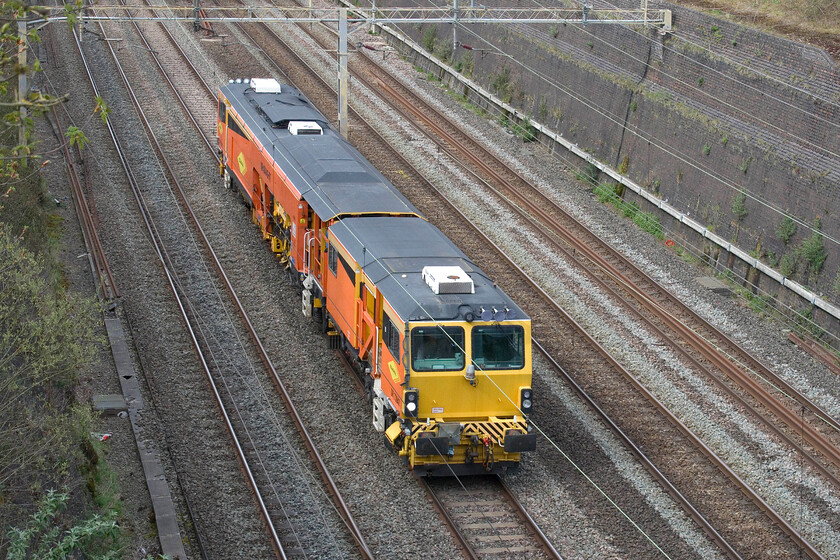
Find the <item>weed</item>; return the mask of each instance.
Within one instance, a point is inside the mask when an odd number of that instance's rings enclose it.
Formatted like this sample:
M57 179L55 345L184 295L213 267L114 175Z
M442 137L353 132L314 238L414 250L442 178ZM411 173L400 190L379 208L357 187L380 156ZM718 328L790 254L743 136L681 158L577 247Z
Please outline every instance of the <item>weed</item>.
M839 297L840 297L840 268L838 268L837 273L834 280L833 287L834 294Z
M698 86L702 86L704 82L704 78L703 77L699 77L698 80Z
M747 291L751 296L747 298L750 309L754 312L758 314L762 314L767 312L770 307L770 302L772 298L769 296L757 296L748 291Z
M724 146L726 146L728 142L728 135L724 134L721 138L721 144Z
M539 105L538 114L540 121L546 121L548 114L548 107L546 98L542 95Z
M789 253L784 255L783 256L779 264L779 271L783 276L788 277L792 276L796 272L797 266L797 259L795 254Z
M711 149L711 145L707 143L703 147L703 155L709 156Z
M515 127L515 131L519 137L523 139L526 142L532 142L536 140L536 135L537 131L531 122L527 117L523 120L521 125Z
M504 66L498 74L491 74L491 89L505 101L510 101L512 95L511 92L511 75L510 68Z
M623 204L622 208L621 208L623 216L627 217L632 219L639 211L639 207L637 202L633 201L633 202Z
M557 38L559 34L559 27L556 25L551 25L549 29L549 32L552 37L553 38Z
M752 157L747 157L742 163L740 166L740 170L745 174L747 173L751 162Z
M433 54L440 60L444 62L447 62L451 60L453 52L453 44L449 41L443 40L435 43Z
M592 41L588 41L587 44L587 46L591 49L595 48L594 47L594 43Z
M653 235L657 238L660 239L664 238L662 231L662 227L659 218L648 213L644 212L637 212L633 217L633 221L643 230Z
M588 185L597 185L597 178L600 170L597 166L589 162L582 171L575 172L575 178L584 183Z
M614 202L617 197L616 194L615 184L608 182L602 182L594 187L593 191L600 203Z
M631 111L635 112L637 109L637 104L636 100L632 100L630 106Z
M625 155L620 164L619 165L617 170L619 174L624 175L626 175L627 172L629 167L629 155Z

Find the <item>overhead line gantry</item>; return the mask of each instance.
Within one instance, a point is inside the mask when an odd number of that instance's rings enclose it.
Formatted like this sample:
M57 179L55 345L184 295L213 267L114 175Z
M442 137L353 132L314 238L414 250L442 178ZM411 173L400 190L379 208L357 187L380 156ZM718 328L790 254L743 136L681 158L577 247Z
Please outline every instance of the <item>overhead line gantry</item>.
M326 8L304 7L253 6L231 7L203 6L196 0L192 6L106 5L92 4L83 6L78 13L79 21L132 21L187 22L198 28L204 23L337 23L339 29L338 62L338 112L339 130L346 138L348 133L347 116L347 44L348 26L415 23L457 24L558 24L591 25L601 24L636 25L660 28L664 33L672 30L672 11L660 9L648 10L647 0L642 0L640 9L593 9L586 0L581 9L547 8L496 7L479 5L459 6L459 0L454 0L452 5L437 7L348 7ZM64 7L50 8L50 14L43 19L27 22L31 24L40 24L69 19ZM453 34L453 42L457 47L457 40Z

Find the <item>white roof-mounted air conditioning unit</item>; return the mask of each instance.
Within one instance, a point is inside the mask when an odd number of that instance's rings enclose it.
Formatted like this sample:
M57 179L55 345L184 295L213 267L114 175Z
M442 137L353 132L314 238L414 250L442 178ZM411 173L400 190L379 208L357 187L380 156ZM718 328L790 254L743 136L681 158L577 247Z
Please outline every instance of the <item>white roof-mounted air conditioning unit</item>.
M289 131L294 135L323 135L323 130L316 122L310 121L291 121L288 126Z
M251 87L254 89L255 93L282 93L281 86L277 80L272 78L251 78L250 83Z
M470 276L459 266L427 266L422 269L422 277L435 294L469 294L474 293L474 283Z

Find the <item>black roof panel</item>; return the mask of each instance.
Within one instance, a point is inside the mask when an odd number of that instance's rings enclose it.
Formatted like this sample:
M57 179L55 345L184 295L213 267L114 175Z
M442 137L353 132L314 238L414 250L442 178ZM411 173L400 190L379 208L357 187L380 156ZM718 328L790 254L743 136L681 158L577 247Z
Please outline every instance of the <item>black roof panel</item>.
M510 309L509 317L513 319L527 319L525 313L500 289L456 246L437 228L421 218L403 217L355 217L344 219L330 226L330 232L348 251L401 317L406 320L450 320L458 317L460 305L468 305L476 311L482 306L488 309L493 307ZM476 293L436 295L422 277L422 269L427 266L460 266L473 280Z
M323 220L362 213L420 215L419 211L351 145L344 140L329 124L327 120L304 95L291 86L281 85L281 93L256 93L249 83L230 83L220 89L251 132L270 154L305 200ZM294 135L286 128L289 121L315 121L323 128L323 135Z

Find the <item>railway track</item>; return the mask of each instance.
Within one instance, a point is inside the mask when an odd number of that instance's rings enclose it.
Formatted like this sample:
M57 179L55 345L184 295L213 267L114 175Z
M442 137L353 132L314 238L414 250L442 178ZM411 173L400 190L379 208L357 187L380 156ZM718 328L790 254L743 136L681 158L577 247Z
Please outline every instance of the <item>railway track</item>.
M326 109L325 112L327 111ZM331 113L326 113L329 114ZM396 180L395 182L397 182ZM393 171L393 170L392 169L392 171Z
M147 225L147 235L155 247L199 359L235 447L244 473L252 490L276 555L281 558L312 555L347 554L336 550L335 528L340 525L363 557L372 557L361 533L335 484L240 302L189 203L184 190L166 154L177 153L173 146L159 142L139 99L142 93L136 93L112 48L111 55L168 175L171 190L165 200L155 199L158 195L145 192L137 179L130 179L135 199ZM327 507L313 496L306 474L310 468L301 464L300 452L295 449L301 443L289 443L288 438L294 431L293 424L323 481L324 487L332 496L333 504ZM274 383L289 413L291 424L278 418L266 396L260 392L255 368L246 365L261 362ZM315 519L333 533L331 541L306 529ZM197 252L184 239L191 239L194 231L204 250ZM231 309L244 325L246 334L230 336L239 329ZM342 515L342 522L328 521L333 508ZM133 173L126 157L121 155L126 173L131 178ZM225 303L220 296L217 280L230 297ZM179 62L170 60L176 67L190 64L185 55ZM190 217L193 231L181 215L182 210ZM209 277L210 267L215 267L218 278ZM164 65L155 57L159 70L165 75ZM212 143L205 137L205 145L212 154ZM118 147L117 135L112 130L112 138ZM197 129L201 130L195 118L190 117ZM93 77L89 72L92 87L96 89ZM147 41L149 53L156 54ZM190 110L181 100L186 114ZM211 263L202 261L206 255ZM243 341L251 339L250 347ZM245 365L244 372L237 364Z
M754 416L836 487L840 489L840 479L813 454L793 439L804 436L811 447L835 468L840 466L840 451L833 441L835 420L826 412L781 380L755 359L684 305L680 301L557 205L532 184L510 170L500 161L472 140L462 140L463 133L453 134L457 127L443 125L445 116L404 87L398 91L390 84L380 81L365 84L384 92L396 102L393 106L408 118L423 124L444 141L441 146L454 156L471 162L502 198L511 201L513 209L524 219L549 232L547 242L554 250L579 263L582 270L590 274L597 284L618 301L628 302L627 311L664 340L672 343L672 348ZM829 435L809 424L803 425L802 404L807 402L811 420L824 420L823 427L832 429ZM673 334L678 335L685 344L676 344ZM716 343L721 337L728 341L728 346ZM788 397L784 404L776 396ZM505 178L504 170L515 179ZM703 327L695 331L691 324ZM711 332L717 339L706 338ZM776 419L780 419L786 428L781 427Z
M549 558L563 560L560 555L510 489L501 478L494 476L453 479L422 479L422 483L430 498L461 546L464 556L473 560L492 558Z
M550 232L549 241L554 249L581 263L581 268L599 279L599 284L607 289L621 301L628 302L627 309L672 344L673 348L744 406L838 488L840 480L815 457L794 441L794 437L805 437L808 444L834 468L840 467L840 423L827 412L788 384L758 360L686 306L677 298L607 244L538 189L461 131L441 113L397 80L366 79L362 73L355 73L355 77L372 90L384 92L395 110L437 138L442 149L457 159L464 161L522 216ZM762 415L748 400L766 411ZM675 334L684 342L676 345Z
M271 41L273 34L267 26L255 24L259 32L247 31L249 39L255 43L261 45L261 49L275 58L286 61L283 71L297 87L305 90L319 85L313 82L313 76L318 73L301 61L300 68L290 62L295 56L294 52L286 46L280 53ZM361 146L363 153L367 150L378 155L377 161L379 165L394 158L384 158L383 154L391 150L384 140L377 142L378 135L374 130L368 129L363 120L351 110L351 115L357 119L353 129L354 138L362 139ZM402 183L401 188L405 188L407 183L414 183L407 188L413 191L415 198L422 189L412 177L417 173L405 173L413 167L409 162L395 155L398 164L389 163L385 164L391 168L390 178L396 184ZM318 105L321 101L325 102L319 105L322 111L328 112L330 105L334 106L334 96L328 84L322 82L318 90L309 89L308 94ZM444 196L427 183L425 196L429 201ZM457 223L470 223L464 216L460 215ZM714 528L708 527L707 532L717 534ZM731 549L728 545L722 545L722 550ZM691 505L687 510L694 510ZM456 235L459 239L465 236ZM277 41L276 35L272 41ZM384 172L389 175L387 168ZM302 81L307 85L300 85ZM731 557L738 557L736 553ZM327 93L322 93L326 89Z
M698 437L692 435L679 420L665 408L661 408L661 413L669 417L674 424L681 427L693 440L695 445L709 456L713 464L727 472L730 480L740 487L750 496L752 501L767 513L777 525L784 527L793 542L802 543L802 547L813 557L820 557L819 553L794 529L777 513L732 471L726 467L725 463L706 447ZM433 112L423 103L418 102L417 98L413 98L409 101L405 101L400 105L413 107L415 112L425 114L425 126L430 126L428 121L441 122L446 120L443 116ZM471 145L467 148L461 148L461 152L471 152L481 154L473 157L481 162L492 161L490 168L505 167L492 159L485 153L476 149L475 145ZM379 80L375 85L369 85L373 89L390 89ZM712 535L718 533L712 528L706 528L706 532ZM726 545L721 548L730 550L729 555L738 554ZM525 198L526 202L529 196L533 197L533 192L529 190ZM516 193L517 189L513 187L508 187L510 193ZM639 390L643 390L642 385L635 381ZM829 475L828 471L822 469L823 474ZM651 395L647 395L652 401L656 401ZM621 367L615 362L612 367ZM588 250L589 255L593 254L593 250ZM455 141L453 145L458 146L459 142ZM811 463L817 466L816 460ZM573 239L576 234L570 234ZM586 247L585 243L580 247ZM443 148L448 151L447 147Z

